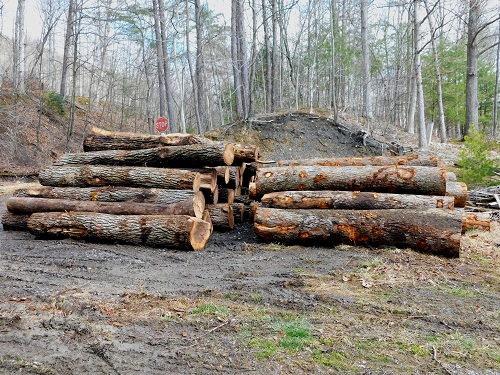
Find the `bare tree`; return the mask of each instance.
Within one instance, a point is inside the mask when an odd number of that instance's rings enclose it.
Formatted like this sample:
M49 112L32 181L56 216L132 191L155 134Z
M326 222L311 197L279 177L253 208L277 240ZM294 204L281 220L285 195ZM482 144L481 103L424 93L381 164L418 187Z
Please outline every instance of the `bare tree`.
M25 53L25 10L26 0L18 0L18 4L16 13L14 39L14 48L13 53L14 65L13 81L15 90L20 94L25 94Z
M156 44L157 60L157 69L159 88L159 116L166 116L166 94L164 70L163 59L163 47L160 28L160 17L158 4L158 0L153 0L154 29L155 33Z
M69 56L70 50L72 46L73 30L73 25L75 17L76 9L76 0L69 0L69 4L67 16L64 42L64 46L62 62L61 79L59 93L62 97L66 97L67 76L70 63L69 60Z
M368 0L361 0L361 42L362 48L363 84L363 117L365 118L367 125L367 130L370 130L370 124L373 116L372 107L371 80L371 70L370 47L369 38L368 15Z
M425 121L425 117L424 96L422 80L421 60L420 39L420 22L418 16L418 0L413 0L413 14L414 36L414 57L415 75L417 95L417 112L419 139L419 149L425 150L428 146Z

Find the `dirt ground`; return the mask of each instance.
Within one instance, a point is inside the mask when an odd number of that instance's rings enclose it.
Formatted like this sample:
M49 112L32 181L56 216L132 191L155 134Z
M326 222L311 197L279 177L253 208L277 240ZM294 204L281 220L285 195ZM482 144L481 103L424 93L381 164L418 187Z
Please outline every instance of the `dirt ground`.
M250 223L239 224L229 233L213 233L205 249L196 253L127 245L99 244L69 239L41 240L26 232L0 231L0 374L403 374L500 374L500 223L493 221L491 232L468 232L462 237L461 258L448 259L393 247L372 249L352 246L322 247L302 247L260 243ZM349 137L333 136L330 124L311 119L307 122L284 117L280 124L259 123L240 130L239 140L246 143L259 142L266 160L282 158L370 154L370 150ZM451 164L457 152L455 147L442 145L428 150ZM11 186L0 186L0 216L5 210L5 202L15 189Z

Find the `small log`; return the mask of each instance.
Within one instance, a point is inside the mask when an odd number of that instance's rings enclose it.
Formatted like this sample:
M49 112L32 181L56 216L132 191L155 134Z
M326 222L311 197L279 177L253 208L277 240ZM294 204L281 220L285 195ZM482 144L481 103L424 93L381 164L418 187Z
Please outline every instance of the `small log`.
M206 144L214 142L208 139L194 134L182 133L173 133L165 135L157 135L123 132L115 132L93 127L90 132L85 138L83 144L83 149L87 152L91 151L112 150L133 150L151 148L155 148L165 146L179 146L197 144Z
M479 212L464 212L462 215L462 234L465 234L467 231L472 230L491 231L491 221L489 213Z
M217 176L217 184L220 185L224 185L224 186L229 183L230 179L230 168L231 167L222 165L223 166L217 166L213 168L216 170Z
M19 197L10 197L7 201L6 206L9 211L16 214L31 214L37 212L62 212L66 211L93 212L121 215L186 215L201 218L205 207L205 199L202 192L197 192L196 194L182 201L174 203L168 204L138 203L134 202L106 202L43 198Z
M268 193L261 198L261 202L263 206L275 208L308 209L355 209L359 210L374 209L404 209L413 208L417 209L432 208L437 208L454 209L454 198L447 196L436 196L366 192L336 191L323 190L325 191L291 191Z
M237 166L228 166L228 178L226 182L222 182L218 179L218 184L222 187L233 189L236 189L241 186L240 172L240 168Z
M259 238L269 242L311 244L320 244L328 246L343 244L366 246L396 246L449 257L459 257L461 234L461 214L451 210L434 209L418 210L414 209L402 210L304 210L285 210L258 206L254 219L254 228Z
M377 156L355 157L333 158L318 158L295 160L285 160L277 161L277 166L339 166L373 166L396 165L419 166L438 167L438 158L434 156L423 156L413 155L411 156L400 157L390 156Z
M39 174L39 180L42 185L63 187L68 186L82 187L111 185L137 187L147 187L169 189L194 190L194 181L200 173L194 170L167 168L132 167L116 166L76 165L65 165L63 166L50 166L42 170ZM213 171L207 171L206 173L213 176Z
M217 231L224 232L232 230L234 227L234 214L231 205L224 203L220 203L212 205L208 204L207 203L206 208L209 212L213 227L214 230Z
M244 163L254 162L260 158L260 147L253 145L233 144L234 152L234 165L240 165Z
M176 203L187 199L197 194L194 190L181 190L169 189L147 188L138 188L118 186L88 187L62 187L42 186L42 187L23 189L19 190L13 195L17 197L31 197L89 201L116 202L130 202L145 203L168 204Z
M219 203L227 203L231 204L234 202L235 194L235 190L222 187L219 187L219 191L218 200Z
M206 204L217 204L219 201L219 188L217 184L215 187L215 189L211 190L211 188L210 188L205 185L200 188L200 190L203 194L204 195Z
M4 230L19 231L27 231L27 222L30 216L31 215L25 214L16 214L6 211L2 216L1 222Z
M32 214L27 223L30 232L36 235L41 236L69 237L99 242L106 241L121 243L189 250L200 250L204 249L211 233L211 224L200 219L184 215L113 215L90 212L48 212Z
M446 192L446 169L435 167L407 166L372 166L350 167L312 166L293 166L291 167L280 167L262 168L257 171L255 182L256 195L260 197L265 194L277 191L328 190L364 191L443 196Z
M232 203L231 206L232 210L233 208L234 218L235 222L242 223L245 219L245 205L242 203Z
M199 173L197 174L193 183L193 190L205 190L214 193L217 187L217 172L213 169L201 169Z
M454 198L455 203L455 207L460 208L465 207L467 200L468 193L467 190L467 186L464 182L446 181L446 195Z
M226 143L219 142L214 144L201 145L167 146L155 148L134 150L109 150L78 153L67 153L61 156L53 165L59 165L76 164L141 166L160 167L183 168L191 168L208 166L231 165L234 159L233 145Z

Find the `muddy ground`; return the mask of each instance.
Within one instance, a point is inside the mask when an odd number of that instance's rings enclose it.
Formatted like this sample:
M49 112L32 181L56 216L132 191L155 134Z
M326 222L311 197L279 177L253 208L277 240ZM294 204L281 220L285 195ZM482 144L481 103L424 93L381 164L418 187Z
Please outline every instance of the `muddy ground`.
M463 236L460 259L448 259L393 247L374 249L343 245L332 248L288 246L259 243L250 223L238 224L231 233L213 233L204 251L190 252L125 245L91 243L69 239L41 240L26 232L0 231L0 374L409 374L500 374L500 223L492 222L492 232L469 232ZM282 154L303 147L304 151L325 148L319 156L340 149L322 132L314 146L303 139L309 128L305 128L276 129L267 141L260 138L269 159L280 157L276 150L282 149ZM12 190L0 188L0 216L5 210L5 203ZM241 138L251 142L258 126L254 124ZM292 132L291 138L276 144L282 135Z

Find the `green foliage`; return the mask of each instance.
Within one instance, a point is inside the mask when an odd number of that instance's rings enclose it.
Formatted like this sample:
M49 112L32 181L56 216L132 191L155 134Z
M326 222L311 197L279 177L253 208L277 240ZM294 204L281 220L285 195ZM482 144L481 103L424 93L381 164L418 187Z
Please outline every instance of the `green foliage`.
M60 115L65 115L64 99L61 95L55 92L51 91L46 94L45 101L45 106L50 109L56 112Z
M228 313L228 309L225 307L215 305L211 303L206 303L202 305L195 309L190 311L189 313L193 315L198 314L206 316L209 315L225 315Z
M499 167L498 160L494 160L489 157L492 149L492 144L487 139L484 132L479 131L475 125L470 127L469 135L465 136L464 149L460 152L459 157L458 164L461 168L457 173L461 179L469 185L489 184L488 178L494 175L495 170Z

